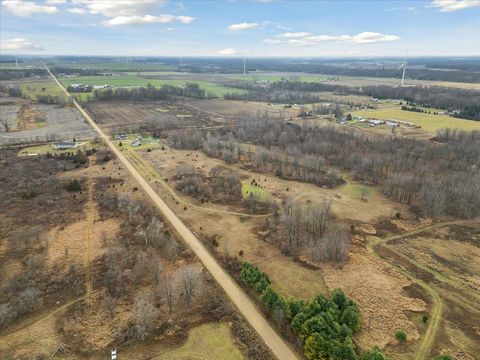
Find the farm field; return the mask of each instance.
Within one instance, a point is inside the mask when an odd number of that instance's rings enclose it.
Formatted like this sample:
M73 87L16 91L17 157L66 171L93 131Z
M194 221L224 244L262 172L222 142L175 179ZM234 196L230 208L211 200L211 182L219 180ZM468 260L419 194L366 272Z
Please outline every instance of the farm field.
M27 102L27 106L33 109L38 113L43 114L45 120L41 125L30 129L6 132L2 128L0 132L0 144L9 144L27 142L60 140L85 139L94 138L96 134L85 122L83 118L76 108L69 106L60 107L57 105L51 105L39 104Z
M148 79L144 77L131 75L124 76L93 76L69 78L70 79L60 78L59 81L66 87L72 84L101 85L109 84L115 87L136 86L146 86L149 84L158 87L165 85L171 85L181 87L188 83L196 83L203 89L213 94L218 97L222 97L225 93L232 92L241 92L242 90L227 87L205 81L182 79Z
M93 102L85 105L86 110L95 117L96 121L109 131L126 131L132 128L136 131L136 128L150 124L160 124L164 123L170 126L181 127L185 127L203 125L209 125L210 121L205 117L194 113L189 109L179 105L160 102L137 103L113 102Z
M390 119L410 122L420 126L427 131L434 134L437 130L444 128L457 128L468 131L473 130L480 130L480 122L469 120L450 117L447 115L435 115L402 110L399 108L388 108L390 109L363 110L351 112L352 116L361 116L365 118L372 118L384 120L388 120Z

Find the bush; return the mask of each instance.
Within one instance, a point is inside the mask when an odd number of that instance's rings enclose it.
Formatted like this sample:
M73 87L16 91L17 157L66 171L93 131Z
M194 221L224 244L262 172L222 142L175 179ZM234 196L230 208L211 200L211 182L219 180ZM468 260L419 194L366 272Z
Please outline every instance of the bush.
M367 352L364 352L360 355L359 360L387 360L387 358L380 350L376 345L373 349Z
M259 268L253 265L248 262L245 262L241 271L240 276L240 280L250 287L261 293L269 286L271 282L267 274L260 271Z
M395 332L395 336L398 341L402 343L406 342L407 340L407 334L402 330L398 330Z
M454 360L454 357L450 355L446 354L441 354L443 355L438 355L433 358L433 360Z
M429 318L427 315L423 315L422 317L422 321L423 323L427 323Z
M81 190L81 185L77 179L73 179L75 180L70 180L70 181L65 187L66 190L72 192L82 191Z
M105 155L102 160L102 162L105 162L103 163L110 161L112 159L109 155Z

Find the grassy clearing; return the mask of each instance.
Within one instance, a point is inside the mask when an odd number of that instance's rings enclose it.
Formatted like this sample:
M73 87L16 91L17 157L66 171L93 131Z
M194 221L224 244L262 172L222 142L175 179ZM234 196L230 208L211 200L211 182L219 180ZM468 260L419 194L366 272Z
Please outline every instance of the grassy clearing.
M25 94L29 99L36 100L37 95L48 95L62 97L66 97L64 92L58 86L53 80L45 80L41 81L22 82L20 86L23 94Z
M212 323L210 324L204 324L194 328L190 331L187 342L182 346L159 355L152 358L158 360L168 360L173 359L178 360L207 359L230 360L240 360L245 358L235 344L228 325L224 323Z
M362 197L362 193L364 199L368 199L369 198L375 194L375 190L371 187L366 185L361 184L357 184L348 182L348 183L341 187L340 189L342 193L343 194L353 199L361 199Z
M465 130L480 130L480 122L469 120L454 118L447 115L437 115L413 112L409 111L404 111L399 108L390 108L388 109L364 110L352 112L352 115L361 116L365 118L373 118L385 120L390 119L406 121L413 123L420 126L425 130L434 133L438 130L444 128L457 128Z
M253 193L258 198L267 200L273 197L265 190L259 187L252 185L248 182L243 182L242 185L242 194L244 198L248 197L250 193Z
M143 150L157 148L162 146L159 140L155 138L150 135L141 135L137 133L133 134L129 134L127 140L116 140L115 143L120 148L119 144L122 143L121 148L129 150ZM131 143L140 137L141 145L136 147L132 146Z
M225 93L232 92L241 92L242 90L231 88L205 81L182 79L150 79L143 77L132 75L127 75L123 76L94 76L78 77L67 79L59 79L60 82L66 87L72 84L76 84L80 83L94 86L97 85L103 85L107 84L115 87L136 86L146 86L149 84L158 87L165 85L170 85L182 87L187 83L196 83L203 89L214 94L215 96L222 97ZM88 94L80 94L84 96Z
M91 147L91 145L88 141L76 148L64 150L56 150L53 148L53 144L46 144L34 146L22 149L17 154L17 156L28 156L43 155L49 153L53 155L57 155L64 154L69 152L73 152L75 153L79 150L85 151Z

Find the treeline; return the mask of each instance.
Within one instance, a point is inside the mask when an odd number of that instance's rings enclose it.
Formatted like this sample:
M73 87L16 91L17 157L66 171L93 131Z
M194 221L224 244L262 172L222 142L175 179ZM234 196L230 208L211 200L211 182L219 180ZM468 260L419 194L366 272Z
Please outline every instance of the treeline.
M300 91L293 91L277 90L269 88L257 87L259 88L249 88L244 86L243 84L235 83L235 87L242 88L247 88L247 91L242 93L236 92L228 93L224 94L224 99L229 100L254 101L258 101L274 103L293 104L305 104L321 102L322 98L318 95Z
M149 100L166 100L175 97L187 97L199 99L213 98L215 95L200 88L198 84L194 83L187 83L184 88L170 85L164 85L160 87L156 87L150 84L145 87L123 88L109 88L102 90L94 90L93 98L100 101L127 100L137 102Z
M422 214L432 216L450 215L463 218L472 218L480 215L480 135L478 131L469 133L461 131L447 130L440 132L436 139L442 143L423 142L411 139L393 139L385 137L373 137L362 134L349 132L333 127L321 127L304 129L273 119L264 118L238 121L235 128L235 137L242 141L260 145L279 154L283 152L295 159L305 156L314 156L324 159L326 166L349 170L355 180L381 185L385 194L392 199L409 204ZM279 157L272 157L271 161L276 162Z
M454 114L453 117L467 119L478 121L480 121L480 106L477 102L477 104L470 105L465 107L464 109L459 112Z
M318 98L317 92L332 92L338 94L343 94L364 95L380 99L399 99L414 103L421 106L439 108L450 110L460 110L472 105L480 103L480 92L474 90L429 86L396 87L384 85L359 87L312 82L296 82L286 80L269 83L271 84L257 84L250 82L238 82L228 85L248 90L246 94L226 94L224 99L279 102L301 103L312 102L319 102L312 99ZM291 101L281 101L282 100L293 100ZM277 97L279 101L275 101Z
M0 73L0 80L14 80L18 79L38 76L42 77L46 77L48 76L48 72L44 69L11 69L7 70L1 70Z
M11 97L22 97L23 95L21 88L16 86L11 86L4 84L0 84L0 92L2 92L6 94Z
M37 94L36 99L38 103L56 105L60 105L62 106L66 104L66 103L70 103L72 101L70 99L66 100L64 96L43 95L38 95Z
M277 327L284 332L286 327L301 339L305 356L309 360L319 359L342 360L386 360L386 358L376 346L371 351L358 354L353 341L353 334L361 329L361 319L360 310L357 304L349 298L339 289L334 290L329 299L320 294L309 301L293 297L286 299L274 290L268 275L264 273L257 267L245 261L240 274L240 279L244 284L258 292L262 302Z
M170 136L172 144L175 148L182 149L197 150L202 149L207 155L221 159L228 163L238 163L243 157L257 172L262 172L271 173L280 178L290 180L297 180L312 183L321 186L332 188L345 182L336 168L327 168L324 157L313 154L303 154L296 152L273 151L266 149L260 149L254 153L248 149L244 149L242 145L233 137L233 134L227 134L223 136L216 134L212 134L198 130L194 131L184 131L180 130L172 132ZM248 136L244 136L242 131L238 136L242 140L248 141ZM269 145L274 144L267 141Z

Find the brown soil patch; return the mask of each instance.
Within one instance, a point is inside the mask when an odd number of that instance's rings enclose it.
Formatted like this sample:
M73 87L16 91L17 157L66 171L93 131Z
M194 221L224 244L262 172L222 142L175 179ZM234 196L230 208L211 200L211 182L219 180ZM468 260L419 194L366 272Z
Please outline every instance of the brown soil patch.
M18 130L26 130L38 128L40 124L46 122L46 113L39 110L35 107L22 104L19 111L17 120L17 124Z
M364 349L377 345L383 348L390 343L395 343L394 336L395 329L403 329L407 333L409 339L416 340L421 337L414 323L407 318L406 311L420 312L425 310L426 304L423 300L407 296L403 289L411 285L410 281L398 273L392 268L365 251L351 252L348 262L340 270L336 265L326 264L322 266L325 282L330 289L341 288L359 304L362 314L362 329L356 337L359 346Z

